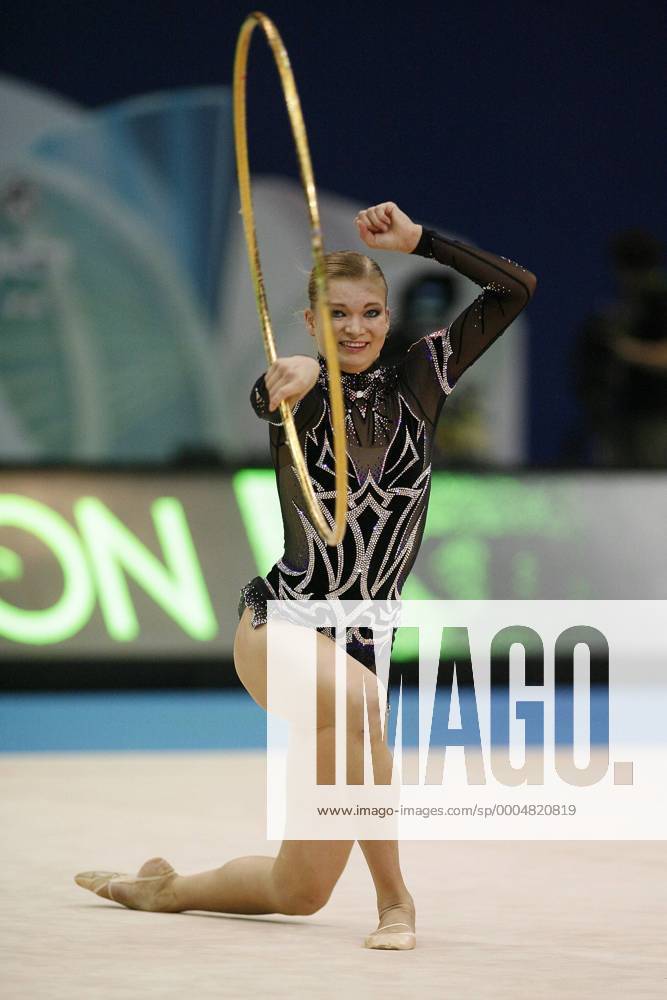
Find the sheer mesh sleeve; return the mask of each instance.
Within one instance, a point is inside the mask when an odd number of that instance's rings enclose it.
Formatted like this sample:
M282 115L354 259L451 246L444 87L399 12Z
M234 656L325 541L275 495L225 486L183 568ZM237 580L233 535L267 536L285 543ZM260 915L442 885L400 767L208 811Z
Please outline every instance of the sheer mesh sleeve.
M482 293L458 315L448 328L428 335L415 343L409 350L403 365L405 380L426 416L432 421L436 419L441 405L465 370L499 337L527 304L535 291L537 280L533 273L513 261L450 239L425 228L419 241L412 253L431 258L449 266L482 287Z
M265 384L265 377L263 373L254 384L250 394L250 401L253 408L258 417L272 424L277 425L281 424L280 414L278 410L270 411L268 401L268 391Z

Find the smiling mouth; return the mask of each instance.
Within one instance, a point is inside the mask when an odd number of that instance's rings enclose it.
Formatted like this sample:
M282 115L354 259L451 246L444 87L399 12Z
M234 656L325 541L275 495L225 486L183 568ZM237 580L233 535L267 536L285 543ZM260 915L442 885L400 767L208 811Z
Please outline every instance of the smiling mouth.
M365 348L368 344L368 342L361 342L341 341L339 345L346 349L355 351L359 351Z

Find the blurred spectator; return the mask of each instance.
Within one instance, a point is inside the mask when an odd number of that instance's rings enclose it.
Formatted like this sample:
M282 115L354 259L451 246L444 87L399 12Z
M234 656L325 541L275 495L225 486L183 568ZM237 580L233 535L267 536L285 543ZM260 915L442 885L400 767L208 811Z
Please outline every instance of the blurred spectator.
M630 229L615 235L609 245L617 287L616 297L598 312L590 315L581 327L574 359L576 389L587 416L593 465L667 468L667 274L663 265L663 246L653 235L640 229Z
M400 361L412 344L423 336L446 326L454 296L454 283L449 275L436 275L429 272L410 280L402 292L400 305L397 311L401 320L396 324L392 324L390 332L382 352L382 361L391 364Z

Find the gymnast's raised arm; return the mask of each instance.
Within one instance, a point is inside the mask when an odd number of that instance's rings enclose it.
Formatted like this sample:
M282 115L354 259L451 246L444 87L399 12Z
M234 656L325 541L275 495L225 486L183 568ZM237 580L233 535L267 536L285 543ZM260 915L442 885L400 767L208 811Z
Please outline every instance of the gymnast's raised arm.
M434 259L451 267L480 286L482 293L456 317L448 328L423 338L411 347L405 362L408 377L422 383L417 394L420 398L428 385L439 387L439 391L447 395L463 373L505 330L531 299L538 281L533 273L511 260L451 239L414 223L391 201L359 213L356 220L361 238L368 246L379 249L403 251ZM425 381L425 368L430 368L431 378Z

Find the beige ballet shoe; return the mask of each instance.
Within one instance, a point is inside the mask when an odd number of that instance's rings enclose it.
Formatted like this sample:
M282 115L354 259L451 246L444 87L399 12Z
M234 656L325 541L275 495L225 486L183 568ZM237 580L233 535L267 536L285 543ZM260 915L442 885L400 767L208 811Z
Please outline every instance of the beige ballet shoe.
M129 908L135 908L129 904L116 899L113 895L112 885L123 884L133 884L160 881L176 873L172 867L171 870L156 875L146 876L135 876L123 873L104 871L93 871L81 872L74 876L74 880L78 885L95 893L103 898L107 898ZM106 890L107 896L101 890Z
M410 950L416 947L416 933L410 929L410 925L402 922L387 924L380 928L365 939L364 947L372 949L395 950ZM393 928L398 926L407 927L408 931L399 932L393 931L389 932L389 928Z

